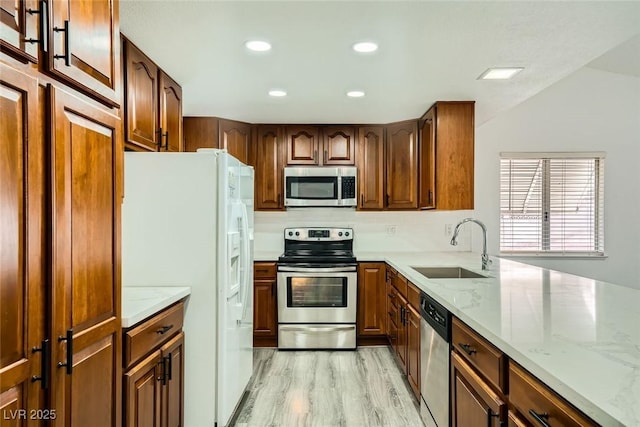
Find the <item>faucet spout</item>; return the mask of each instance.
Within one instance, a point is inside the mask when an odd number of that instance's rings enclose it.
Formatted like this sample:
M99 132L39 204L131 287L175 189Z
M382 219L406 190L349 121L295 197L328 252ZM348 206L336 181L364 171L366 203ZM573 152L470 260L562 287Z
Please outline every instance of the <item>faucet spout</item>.
M492 263L487 253L487 235L486 226L480 221L476 219L472 218L465 218L457 224L454 230L450 244L454 246L458 245L457 239L460 229L462 225L468 222L473 222L479 225L483 232L483 250L481 258L482 262L482 270L488 270L488 265Z

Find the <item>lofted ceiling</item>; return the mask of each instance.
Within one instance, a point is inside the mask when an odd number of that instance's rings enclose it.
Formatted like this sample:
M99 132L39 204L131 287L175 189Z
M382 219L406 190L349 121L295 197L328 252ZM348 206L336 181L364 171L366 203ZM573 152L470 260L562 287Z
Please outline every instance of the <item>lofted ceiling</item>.
M256 123L383 123L418 117L436 100L475 100L477 125L516 105L585 65L609 71L638 70L637 37L640 32L640 2L598 1L594 2L500 1L496 2L420 1L178 1L120 0L120 30L183 86L184 116L218 116ZM508 81L482 81L476 79L488 67L522 66L525 70ZM273 46L271 51L261 54L249 52L243 43L252 38L267 39ZM356 54L351 48L352 43L364 40L376 41L380 47L375 54ZM286 89L288 97L271 99L266 93L273 88ZM365 91L366 97L353 99L344 95L353 88ZM629 44L623 54L607 53L623 43Z

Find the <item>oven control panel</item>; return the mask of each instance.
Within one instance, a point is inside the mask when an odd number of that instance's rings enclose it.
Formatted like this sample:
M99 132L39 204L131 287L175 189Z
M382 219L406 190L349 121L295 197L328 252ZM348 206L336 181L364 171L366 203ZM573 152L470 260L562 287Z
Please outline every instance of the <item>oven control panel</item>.
M314 241L330 241L349 240L353 240L353 228L286 228L284 231L285 240Z

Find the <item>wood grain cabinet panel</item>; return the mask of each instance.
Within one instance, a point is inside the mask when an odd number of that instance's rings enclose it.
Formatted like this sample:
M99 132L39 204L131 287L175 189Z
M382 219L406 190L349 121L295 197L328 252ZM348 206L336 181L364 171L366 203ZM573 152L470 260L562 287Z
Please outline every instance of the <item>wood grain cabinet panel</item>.
M44 396L40 381L31 381L32 376L42 377L42 354L31 351L33 347L41 348L43 339L47 338L45 327L45 261L44 156L41 128L41 110L43 105L40 101L37 80L0 63L0 205L2 209L0 228L0 296L3 320L0 324L0 406L6 415L10 410L43 408Z
M357 320L358 336L382 336L386 335L386 320L387 316L386 307L387 297L385 277L385 267L384 263L359 263L358 268L358 311Z
M38 62L38 41L40 37L39 30L39 18L40 4L38 0L2 0L0 3L0 34L2 34L0 41L0 47L2 52L10 55L21 61L36 63Z
M358 170L358 188L360 192L357 209L361 210L382 210L384 206L385 186L384 188L385 166L384 135L384 127L380 126L363 126L358 128L358 138L357 142L358 148L357 164Z
M254 147L255 153L254 157L255 161L255 199L256 209L261 210L284 210L283 183L283 174L285 150L284 144L283 131L282 127L275 125L259 125L256 129L255 134Z
M218 139L218 118L214 117L184 117L183 120L184 144L184 150L188 152L194 152L201 148L219 148Z
M420 209L432 209L436 207L436 149L436 134L435 107L431 107L425 114L420 121L420 129L421 135L419 153L419 205Z
M48 31L47 69L50 73L71 86L86 93L110 106L119 106L118 87L120 60L119 4L118 0L51 0L47 3L50 10L50 27Z
M129 41L125 39L124 43L126 115L126 120L125 136L127 143L131 144L140 148L152 151L158 151L160 143L160 135L158 123L158 68L153 61Z
M229 153L231 155L241 161L242 163L249 164L249 160L251 136L251 125L247 123L223 119L219 119L219 148L226 149Z
M418 205L417 199L418 159L417 121L412 120L393 124L387 126L386 172L387 176L386 189L386 208L391 210L396 209L417 209Z
M184 425L184 365L185 361L184 350L184 333L182 331L161 348L161 351L164 362L163 368L166 372L165 386L162 390L161 403L162 401L161 427L180 427Z
M51 121L52 213L53 218L52 231L52 336L56 338L52 345L52 407L57 409L57 417L53 424L62 426L99 425L119 426L121 360L120 355L120 277L119 234L123 152L119 118L54 88L50 88Z
M317 126L286 126L287 161L287 165L319 165L320 163L318 152L320 144L320 128Z
M163 71L159 70L159 102L160 146L162 151L178 152L183 151L183 133L182 110L182 87Z
M124 398L125 406L125 427L160 427L161 409L161 384L159 380L162 361L160 350L153 353L140 363L136 367L125 374L125 394Z
M407 378L416 398L420 399L420 330L421 316L418 310L407 304L406 311L407 345Z
M253 287L254 297L254 320L253 341L255 347L277 347L277 307L276 288L277 284L276 279L276 263L272 262L254 262L254 283Z
M322 129L323 138L322 149L323 153L322 160L323 165L355 165L355 127L343 125L341 126L324 126Z

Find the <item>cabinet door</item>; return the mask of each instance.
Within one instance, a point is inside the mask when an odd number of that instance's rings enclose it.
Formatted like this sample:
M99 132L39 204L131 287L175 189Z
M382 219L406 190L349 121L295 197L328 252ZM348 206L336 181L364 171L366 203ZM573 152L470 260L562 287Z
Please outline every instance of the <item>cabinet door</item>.
M161 349L163 361L164 379L164 386L162 387L161 424L162 427L180 427L184 425L184 332L180 332L177 336L173 338L166 344Z
M125 422L125 427L161 427L161 390L162 386L161 381L164 366L161 356L161 352L158 350L135 366L125 374L125 394L124 398Z
M322 163L325 165L355 165L355 131L354 127L348 126L327 126L323 128L323 148Z
M248 164L249 160L249 152L251 132L251 124L223 119L219 119L219 147L228 150L229 154L241 161L243 163Z
M437 209L448 210L474 209L474 102L438 102L436 108L436 149L437 201L436 205Z
M387 156L386 160L387 182L387 209L417 209L417 168L418 164L417 135L417 121L409 121L388 125L387 130Z
M254 342L257 337L272 338L277 335L277 324L276 287L276 279L263 279L254 281Z
M397 293L398 303L398 311L399 309L398 318L399 320L397 324L397 348L396 352L403 371L406 375L407 371L407 352L408 348L407 325L407 300L399 293Z
M0 205L2 210L0 226L0 295L2 318L0 329L0 411L7 416L12 411L44 408L41 389L42 381L32 382L32 376L41 376L41 353L32 352L33 347L40 347L45 335L44 326L45 270L43 185L44 181L43 167L44 163L40 118L41 114L37 80L0 63L0 152ZM27 425L16 419L14 425Z
M407 347L407 369L408 381L416 397L420 398L420 319L421 321L420 313L414 309L410 304L407 307Z
M0 45L2 52L6 53L24 62L30 61L34 63L38 62L39 17L41 3L37 0L2 0L0 3Z
M358 210L382 210L384 206L384 128L380 126L367 126L358 128L358 154L357 158L358 172L358 188L360 191Z
M386 302L387 298L385 278L385 268L383 263L359 263L358 268L358 315L357 319L358 329L358 335L362 336L381 335L386 335Z
M159 92L160 102L159 106L160 122L160 143L162 151L167 151L176 152L183 151L183 136L182 113L182 90L180 86L164 72L160 70L159 75Z
M190 152L194 152L201 148L219 148L218 141L218 131L219 119L215 117L184 117L183 120L184 142L184 151Z
M432 209L436 207L435 198L435 178L436 174L435 165L435 140L436 130L435 115L436 107L434 106L424 115L421 121L419 155L419 207L422 209Z
M508 427L527 427L528 425L520 416L510 410L508 412Z
M286 130L287 140L287 165L316 165L320 164L318 155L319 145L319 128L316 126L287 126Z
M119 7L118 0L50 0L49 3L51 22L48 34L48 46L47 69L58 78L70 85L111 106L119 106L117 87L118 74L120 69L119 22Z
M157 151L160 143L158 121L158 68L152 61L130 42L125 40L124 46L125 52L125 73L126 123L125 134L126 142L140 148L153 151Z
M481 426L497 427L503 425L506 420L507 405L492 389L488 384L484 382L466 362L453 351L451 355L452 373L452 427Z
M284 184L283 179L284 147L282 134L282 130L279 126L267 125L261 125L257 127L255 146L255 197L256 209L261 210L280 210L284 209L283 194L283 188Z
M120 216L123 148L121 139L119 118L50 86L51 106L51 197L52 287L51 296L52 336L55 340L52 346L53 372L52 407L57 410L56 426L114 426L120 424L120 372L122 361L120 354Z

